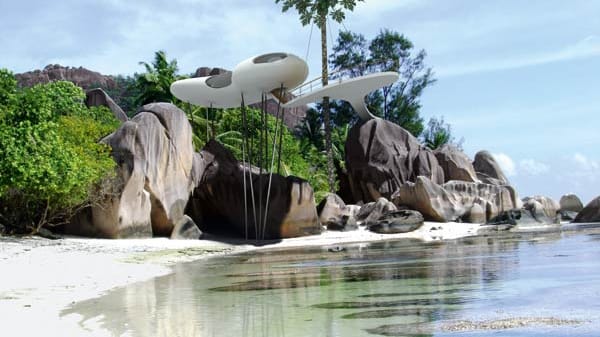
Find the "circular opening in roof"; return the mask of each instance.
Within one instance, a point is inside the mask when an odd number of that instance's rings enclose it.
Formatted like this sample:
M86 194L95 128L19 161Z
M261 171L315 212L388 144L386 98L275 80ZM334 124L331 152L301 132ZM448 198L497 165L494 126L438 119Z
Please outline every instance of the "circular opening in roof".
M223 88L228 86L231 85L232 81L232 72L228 71L217 75L215 75L208 78L205 82L209 87L217 89L219 88Z
M284 53L268 53L270 54L265 54L254 58L253 63L257 64L264 63L270 63L278 61L286 58L288 54Z

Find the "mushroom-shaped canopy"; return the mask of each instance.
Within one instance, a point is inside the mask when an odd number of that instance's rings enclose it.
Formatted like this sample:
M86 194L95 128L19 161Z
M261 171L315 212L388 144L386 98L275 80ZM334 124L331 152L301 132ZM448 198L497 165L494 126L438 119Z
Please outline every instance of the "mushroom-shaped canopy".
M368 120L376 117L370 113L364 101L365 96L375 90L392 84L398 80L399 74L395 72L381 72L362 76L345 80L334 81L325 86L298 97L284 104L283 107L296 107L319 101L326 97L333 99L345 100L350 103L361 119Z
M294 88L304 82L308 74L308 68L305 62L293 54L283 53L271 53L254 57L246 60L237 65L232 72L226 72L218 75L180 80L173 82L170 89L174 96L183 101L202 106L212 106L218 108L224 108L239 107L242 102L242 95L246 105L261 102L263 93L271 97L270 93L282 86L287 89Z
M248 59L240 63L234 68L232 78L234 83L240 86L244 93L253 91L257 89L262 92L268 93L281 87L288 89L292 89L298 86L304 82L308 75L308 68L307 63L295 55L286 53L270 53Z

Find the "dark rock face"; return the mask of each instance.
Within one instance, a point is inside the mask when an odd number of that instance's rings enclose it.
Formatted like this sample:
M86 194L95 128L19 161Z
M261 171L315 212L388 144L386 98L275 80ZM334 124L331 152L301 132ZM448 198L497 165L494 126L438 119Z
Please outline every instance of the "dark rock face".
M306 181L295 177L284 177L273 173L271 184L271 190L268 200L267 198L269 175L256 172L242 166L225 147L211 139L194 160L194 165L203 165L204 171L197 183L186 211L204 232L224 232L242 237L272 239L276 239L318 234L321 230L314 201L313 190ZM261 213L267 199L269 203L265 228L261 226L265 215ZM250 185L250 176L254 188L255 212L252 207L252 197ZM247 201L248 226L245 225L244 195ZM244 187L244 174L248 174L246 184ZM191 173L195 180L199 173ZM192 172L203 170L194 168ZM261 190L263 203L260 202Z
M194 157L192 142L191 127L183 111L169 103L152 103L144 106L138 114L129 121L123 123L119 129L102 141L111 146L113 156L117 164L117 176L119 183L114 194L108 196L102 204L85 209L66 228L67 233L87 236L111 238L162 236L171 236L175 225L187 221L184 216L184 210L193 187L192 165Z
M359 229L358 227L355 216L358 210L357 208L346 205L342 199L337 194L329 193L319 204L317 207L317 211L321 225L325 226L330 230L337 230L346 231Z
M109 88L111 89L116 88L116 84L112 77L103 75L99 73L81 67L77 68L68 67L64 67L60 65L48 65L42 70L36 70L15 75L19 86L24 87L30 87L40 83L47 83L61 80L74 82L72 83L83 88L88 89L96 87Z
M456 180L470 182L479 182L473 165L467 155L462 152L455 146L448 144L446 144L434 151L434 152L439 164L443 170L446 183L447 181Z
M578 212L579 212L584 208L582 203L578 196L574 194L567 194L562 196L559 202L560 208L561 211Z
M115 117L122 122L129 120L127 116L124 112L112 99L105 91L99 88L94 89L86 91L86 96L85 103L87 107L100 106L104 106L110 109Z
M594 222L600 222L600 196L591 201L579 212L577 216L573 222L577 223Z
M398 210L385 213L378 221L368 226L368 230L382 234L390 234L411 232L419 228L423 225L424 219L422 215L419 212L411 210Z
M418 211L423 214L426 220L439 222L458 221L468 221L473 218L470 214L480 212L478 208L473 209L477 204L485 213L485 220L491 219L503 211L519 208L520 202L515 191L512 187L459 181L451 181L442 185L438 185L427 178L419 176L414 183L408 182L399 188L393 199L394 204Z
M354 125L349 133L345 148L346 154L346 165L352 193L356 201L368 202L376 200L381 197L390 198L392 194L404 184L416 180L419 175L425 177L437 184L445 183L444 173L432 151L422 146L414 136L396 124L380 119L374 119Z
M485 151L481 151L476 154L474 159L473 166L477 174L478 179L484 183L495 185L510 185L508 180L502 171L500 167L493 157L489 152Z

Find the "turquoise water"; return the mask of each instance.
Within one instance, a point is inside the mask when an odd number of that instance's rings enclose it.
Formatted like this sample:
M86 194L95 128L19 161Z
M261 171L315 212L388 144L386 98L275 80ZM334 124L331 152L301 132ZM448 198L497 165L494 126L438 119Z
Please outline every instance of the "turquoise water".
M183 336L498 336L600 336L600 229L589 228L572 232L533 234L503 234L432 243L409 240L297 249L260 251L178 265L173 274L114 290L102 297L75 304L64 311L64 315L75 313L83 316L83 321L95 319L115 335L149 336L156 335ZM516 318L542 321L506 329L451 332L450 328L462 320L481 322ZM542 324L552 319L563 324Z

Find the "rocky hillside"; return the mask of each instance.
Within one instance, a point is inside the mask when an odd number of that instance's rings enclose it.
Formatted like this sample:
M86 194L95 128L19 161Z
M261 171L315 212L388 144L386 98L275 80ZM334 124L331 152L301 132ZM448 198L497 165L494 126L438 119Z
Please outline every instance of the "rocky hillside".
M98 72L92 71L82 67L75 68L73 67L66 67L56 64L52 65L48 65L42 70L35 70L15 75L19 86L24 87L29 87L41 83L47 83L61 80L70 81L84 89L87 89L100 87L106 89L116 89L116 83L112 76L103 75Z

